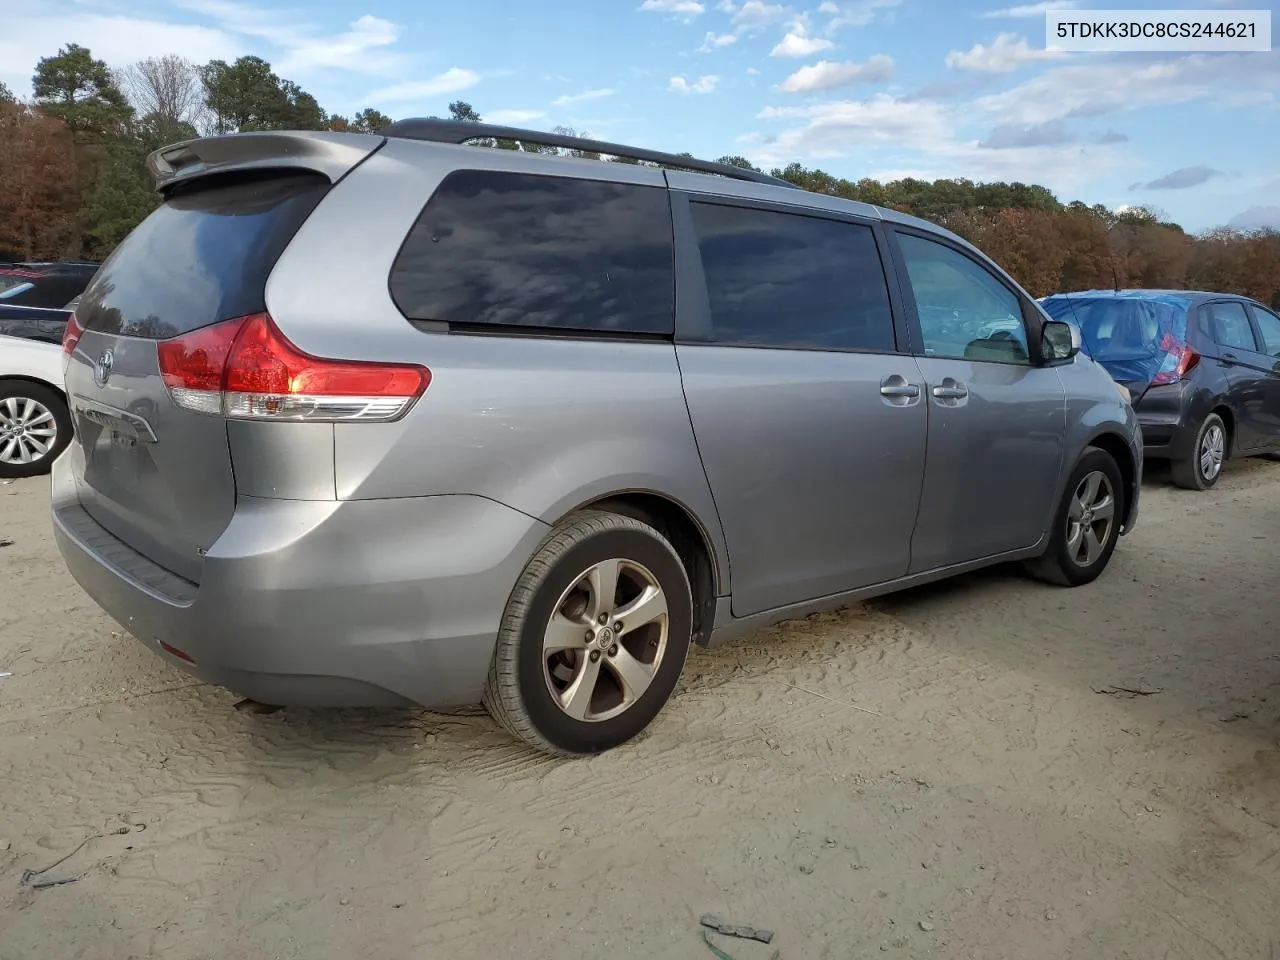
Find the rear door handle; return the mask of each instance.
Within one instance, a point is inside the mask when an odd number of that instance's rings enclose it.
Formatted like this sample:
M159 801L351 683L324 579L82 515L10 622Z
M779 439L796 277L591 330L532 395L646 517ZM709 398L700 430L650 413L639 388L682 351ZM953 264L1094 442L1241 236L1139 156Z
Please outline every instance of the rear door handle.
M920 387L907 381L904 377L895 374L884 379L880 386L880 393L883 397L892 398L912 399L920 397Z
M962 385L956 384L954 382L936 386L932 390L932 395L938 399L946 399L957 400L966 398L968 394L967 388Z
M1226 353L1221 356L1221 362L1226 366L1234 366L1240 362L1238 358L1234 354Z

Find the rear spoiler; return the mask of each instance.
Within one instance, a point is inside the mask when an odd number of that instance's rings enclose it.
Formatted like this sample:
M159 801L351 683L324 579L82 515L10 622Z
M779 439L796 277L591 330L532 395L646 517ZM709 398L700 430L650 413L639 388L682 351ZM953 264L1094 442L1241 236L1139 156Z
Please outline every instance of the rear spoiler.
M320 173L334 183L386 143L384 136L333 132L291 131L266 131L222 135L189 140L158 149L148 156L146 164L157 191L163 193L180 183L220 173L271 169L300 169Z

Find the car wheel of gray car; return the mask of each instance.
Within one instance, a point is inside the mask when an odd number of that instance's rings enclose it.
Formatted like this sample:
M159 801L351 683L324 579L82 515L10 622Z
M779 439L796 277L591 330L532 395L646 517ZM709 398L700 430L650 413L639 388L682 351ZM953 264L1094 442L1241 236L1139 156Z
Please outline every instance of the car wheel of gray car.
M655 529L636 519L599 511L582 511L561 522L543 542L518 581L507 604L484 692L484 703L493 717L513 734L544 751L567 756L598 753L631 739L646 728L667 701L683 667L692 633L692 594L685 567L676 551Z
M1174 461L1171 465L1171 475L1175 484L1184 489L1205 491L1216 484L1220 477L1228 453L1228 434L1223 420L1218 414L1212 413L1206 417L1197 434L1193 454L1182 460Z
M0 478L9 479L37 476L48 472L53 462L66 446L72 435L70 415L65 402L55 390L40 383L22 380L1 380L0 385Z
M1125 492L1121 473L1113 457L1100 448L1088 447L1068 480L1063 500L1057 512L1049 545L1045 553L1027 564L1028 570L1038 578L1061 586L1080 586L1094 581L1105 569L1116 546L1124 514Z

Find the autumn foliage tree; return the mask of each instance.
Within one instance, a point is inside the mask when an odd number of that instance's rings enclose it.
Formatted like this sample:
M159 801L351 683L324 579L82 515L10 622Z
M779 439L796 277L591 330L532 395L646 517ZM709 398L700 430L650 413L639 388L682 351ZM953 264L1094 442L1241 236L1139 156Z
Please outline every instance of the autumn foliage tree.
M79 156L70 130L64 122L37 109L11 101L0 102L0 259L6 254L21 258L77 256L82 244L81 216L82 198L77 190L67 188L81 183Z

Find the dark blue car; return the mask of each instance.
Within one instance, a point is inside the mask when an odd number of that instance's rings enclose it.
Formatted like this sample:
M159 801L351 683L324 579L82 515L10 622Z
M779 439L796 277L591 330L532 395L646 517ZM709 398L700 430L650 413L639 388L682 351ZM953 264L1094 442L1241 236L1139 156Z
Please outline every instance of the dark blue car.
M1082 333L1083 350L1104 366L1118 382L1127 387L1144 434L1145 459L1170 461L1174 482L1185 488L1203 490L1216 484L1226 459L1239 456L1280 455L1280 316L1258 302L1241 296L1191 291L1140 290L1092 291L1048 296L1039 301L1052 318L1075 321Z

